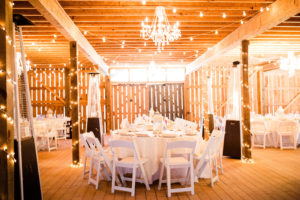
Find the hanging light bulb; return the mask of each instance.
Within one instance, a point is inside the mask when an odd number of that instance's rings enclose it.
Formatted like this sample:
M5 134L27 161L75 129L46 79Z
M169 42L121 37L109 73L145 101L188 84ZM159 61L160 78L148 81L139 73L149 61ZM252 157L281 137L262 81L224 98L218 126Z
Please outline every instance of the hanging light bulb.
M176 13L177 10L175 9L177 8L173 8L173 13Z
M215 32L216 35L219 33L217 29Z
M190 37L190 41L193 41L193 37Z
M144 46L147 46L147 44L148 43L144 42Z
M87 35L87 31L84 31L84 35Z
M246 16L246 12L244 10L243 12L243 16Z
M223 13L222 16L224 18L226 18L226 13Z
M203 12L200 12L200 17L202 18L204 16Z
M241 24L244 24L244 22L245 21L241 20Z
M106 38L104 37L102 37L102 41L105 42L106 42Z
M146 1L144 0L142 0L142 5L145 5L146 3Z

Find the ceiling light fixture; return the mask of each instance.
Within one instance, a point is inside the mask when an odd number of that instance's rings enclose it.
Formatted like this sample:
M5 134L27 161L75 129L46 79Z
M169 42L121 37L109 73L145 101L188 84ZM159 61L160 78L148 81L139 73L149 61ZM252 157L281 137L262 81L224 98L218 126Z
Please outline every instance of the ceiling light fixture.
M158 8L157 6L155 13L155 17L151 25L148 25L148 21L146 19L142 24L142 30L140 31L141 35L145 40L152 39L158 49L158 52L162 52L160 51L163 50L165 45L169 45L169 42L172 42L180 37L181 37L181 32L178 27L179 27L179 22L175 23L172 27L169 23L164 7L159 6Z

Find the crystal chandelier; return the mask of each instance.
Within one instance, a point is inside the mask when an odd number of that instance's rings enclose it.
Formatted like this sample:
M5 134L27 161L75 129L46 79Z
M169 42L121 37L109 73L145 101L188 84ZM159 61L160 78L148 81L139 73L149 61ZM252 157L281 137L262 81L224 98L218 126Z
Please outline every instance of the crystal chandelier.
M152 25L148 24L148 18L146 17L145 21L142 22L141 38L142 37L146 40L151 39L155 42L155 46L159 47L158 48L158 52L162 52L160 51L165 49L164 48L165 44L169 45L169 42L172 42L180 37L181 37L181 32L178 28L179 24L178 20L172 27L169 23L164 7L160 6L156 8L155 14L155 18L152 23Z

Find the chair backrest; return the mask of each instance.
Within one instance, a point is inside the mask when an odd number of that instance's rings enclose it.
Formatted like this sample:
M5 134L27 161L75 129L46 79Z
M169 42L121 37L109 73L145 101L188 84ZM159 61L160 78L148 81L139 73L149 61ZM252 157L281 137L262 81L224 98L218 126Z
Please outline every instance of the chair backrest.
M121 129L125 129L130 127L130 126L129 122L127 118L126 118L122 120L120 127Z
M251 122L251 127L250 125L251 129L251 132L260 132L265 131L266 127L265 129L265 122L263 121L255 121Z
M285 120L287 121L280 121L279 128L279 133L281 133L296 134L297 132L297 122L295 121Z
M115 161L119 159L117 158L121 158L120 157L117 150L116 149L122 148L131 150L132 152L133 150L134 162L136 162L136 158L140 163L140 156L135 141L121 140L110 140L109 142L113 156Z
M196 141L184 140L180 140L182 141L168 142L166 144L164 155L164 159L167 160L168 160L171 154L170 151L173 151L174 154L174 150L179 149L177 150L181 150L180 153L181 154L188 154L190 156L190 160L193 160L193 156L195 151L196 143ZM179 152L176 152L176 154L179 154ZM184 149L186 151L181 151Z
M86 137L85 135L85 139L87 146L89 146L90 151L91 151L95 154L93 155L98 155L99 157L99 162L101 159L101 157L103 157L106 163L106 164L110 166L110 162L102 146L99 141L94 135L92 136L87 135Z
M184 127L188 129L191 129L196 130L198 125L196 125L198 124L187 120L184 120Z

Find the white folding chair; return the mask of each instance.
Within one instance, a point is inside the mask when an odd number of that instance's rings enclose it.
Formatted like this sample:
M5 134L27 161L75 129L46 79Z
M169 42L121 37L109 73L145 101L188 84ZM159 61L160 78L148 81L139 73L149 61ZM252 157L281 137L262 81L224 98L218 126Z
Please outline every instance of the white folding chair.
M221 174L223 174L223 165L222 161L223 155L223 150L224 140L225 132L220 130L213 130L212 135L213 136L219 137L217 138L221 141L218 141L220 146L219 147L218 154L220 165L221 166L218 166L221 171Z
M112 194L116 190L131 192L131 196L135 196L135 185L136 181L141 182L145 184L147 190L150 190L146 173L143 166L147 161L146 159L140 158L140 156L138 150L134 141L118 140L111 140L110 142L110 146L113 154L113 158L112 179ZM119 156L118 151L120 148L124 150L124 149L128 149L133 152L133 156L131 156L123 158ZM119 170L116 168L128 168L132 169L132 178L124 177L122 171L123 170ZM121 179L121 180L125 187L121 186L117 186L115 185L116 175L116 171L117 169L120 175ZM137 179L136 176L138 168L139 170L140 168L141 172L142 179ZM131 188L127 187L126 186L126 182L124 181L129 181L133 182Z
M295 121L281 121L280 124L278 132L280 143L280 149L296 149L297 147L297 122ZM287 139L291 139L292 137L293 142L288 145L287 143L286 147L283 143L283 139L284 137Z
M252 139L252 143L253 147L263 147L265 150L266 144L266 136L267 134L264 121L255 121L251 122L251 127ZM256 143L255 143L260 135L261 138L262 136L262 144Z
M206 167L209 167L209 171L211 180L211 187L213 187L214 183L215 182L219 180L218 174L217 157L222 139L224 138L224 134L223 133L216 136L211 136L209 140L208 144L203 154L201 155L197 155L196 154L195 159L199 160L195 168L195 174L199 177L200 177ZM213 176L213 171L212 162L214 163L215 171L215 176Z
M46 139L47 147L48 151L50 152L52 150L57 150L58 143L57 142L57 132L55 127L51 127L53 128L48 129L47 134L42 136L38 136L41 137L42 137ZM54 141L54 144L51 145L51 143L53 143Z
M97 187L95 188L98 189L99 182L99 178L102 179L103 179L101 172L101 168L102 169L108 181L109 180L110 182L111 178L106 169L106 165L108 168L110 172L112 168L110 161L107 156L102 147L98 139L93 136L85 136L86 142L90 148L90 149L92 152L92 156L90 168L89 173L89 177L88 184L92 183L93 184ZM93 172L93 168L95 165L96 173L96 179L94 179L92 178Z
M167 183L168 193L168 197L171 197L171 193L180 192L185 192L190 191L193 196L194 192L194 174L193 161L196 143L196 141L178 141L174 142L167 142L164 154L164 158L161 158L161 163L160 176L158 189L160 190L161 188L161 184L163 183ZM171 169L175 169L173 168L185 168L188 170L187 175L188 176L184 179L186 184L189 178L190 180L190 187L179 188L173 189L171 187L171 182L178 181L180 181L180 179L174 180L176 179L171 179ZM170 151L176 151L176 148L178 153L178 149L183 150L180 154L185 154L189 155L189 159L187 159L183 156L176 156L172 157ZM166 180L163 180L163 174L165 167L166 169L167 175Z
M86 133L80 134L81 140L85 148L84 162L83 165L83 179L85 175L85 174L89 173L89 170L86 171L87 158L88 159L89 157L91 161L93 156L93 151L91 150L93 150L89 145L86 140L87 135L88 136L91 137L95 137L93 132L88 132Z
M67 138L67 136L66 131L67 133L66 122L62 120L61 121L57 121L57 139L62 139L66 140Z

